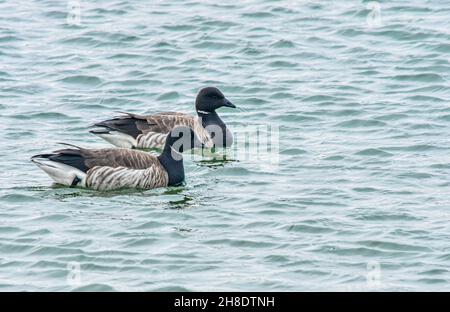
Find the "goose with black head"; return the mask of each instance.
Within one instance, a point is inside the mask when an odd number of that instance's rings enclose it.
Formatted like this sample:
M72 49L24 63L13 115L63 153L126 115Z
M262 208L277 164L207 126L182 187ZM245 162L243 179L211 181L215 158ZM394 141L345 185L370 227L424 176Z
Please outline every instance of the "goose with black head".
M68 148L58 150L52 153L36 155L30 159L34 163L51 177L56 183L68 186L78 186L101 191L127 188L140 189L151 189L160 187L173 186L183 183L185 177L182 152L193 147L203 147L201 141L191 128L184 126L176 126L167 134L163 151L158 157L146 152L121 148L87 149L72 145Z
M207 87L200 90L196 97L195 106L197 116L176 112L164 112L151 115L142 115L130 113L124 113L120 116L93 124L97 129L89 131L112 144L118 147L129 148L163 148L168 132L176 126L187 126L193 129L206 148L216 147L228 147L232 145L233 141L233 137L231 132L216 112L219 108L223 107L236 108L234 104L230 102L218 88L212 87Z

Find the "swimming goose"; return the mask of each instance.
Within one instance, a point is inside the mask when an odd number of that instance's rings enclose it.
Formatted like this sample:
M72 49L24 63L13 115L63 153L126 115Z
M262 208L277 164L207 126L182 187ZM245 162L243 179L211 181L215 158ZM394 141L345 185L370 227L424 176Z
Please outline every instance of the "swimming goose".
M125 188L148 189L178 185L185 180L182 152L192 147L202 147L200 140L189 127L177 126L167 135L162 153L157 157L146 152L121 148L87 149L68 144L71 148L61 149L49 154L34 155L30 160L44 171L57 183L69 186L79 186L101 191Z
M195 105L197 116L195 117L188 114L173 112L165 112L152 115L141 115L130 113L122 113L123 115L92 125L100 129L89 131L118 147L129 148L163 148L166 135L174 126L182 125L191 127L199 137L206 147L219 147L232 146L233 138L231 131L226 126L217 113L216 110L221 107L237 108L223 94L220 90L214 87L208 87L201 90L197 95Z

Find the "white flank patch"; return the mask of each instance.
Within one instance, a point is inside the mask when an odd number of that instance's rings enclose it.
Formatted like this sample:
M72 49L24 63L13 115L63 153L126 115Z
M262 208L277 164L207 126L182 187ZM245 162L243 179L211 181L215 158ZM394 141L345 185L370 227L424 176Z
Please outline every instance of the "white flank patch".
M109 133L92 133L112 144L118 147L125 148L132 148L132 147L137 145L137 143L135 139L131 136L117 131L113 131L111 129Z

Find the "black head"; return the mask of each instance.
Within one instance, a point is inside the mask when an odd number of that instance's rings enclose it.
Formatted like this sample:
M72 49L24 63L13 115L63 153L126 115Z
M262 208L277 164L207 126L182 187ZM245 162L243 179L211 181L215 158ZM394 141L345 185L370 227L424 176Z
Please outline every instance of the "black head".
M203 148L204 146L202 142L191 128L187 126L176 126L171 130L167 136L164 150L170 152L174 151L179 153L183 153L184 151L189 150L193 148Z
M196 110L206 112L212 112L219 108L224 106L227 107L236 108L236 106L226 99L222 92L218 89L214 87L206 87L201 90L198 94L196 100Z

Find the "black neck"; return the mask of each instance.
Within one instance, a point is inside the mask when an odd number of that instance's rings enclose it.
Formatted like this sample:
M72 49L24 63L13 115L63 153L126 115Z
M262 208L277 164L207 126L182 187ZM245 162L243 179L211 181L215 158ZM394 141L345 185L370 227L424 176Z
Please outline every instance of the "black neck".
M215 146L219 147L226 146L228 141L228 136L227 138L228 131L226 126L224 122L223 122L215 111L206 113L207 112L196 111L200 119L201 117L202 126L207 130L210 135L212 135L212 132L217 132L213 130L218 128L215 127L219 127L220 127L222 135L220 139L215 136L214 135L213 139Z
M217 111L207 112L201 111L197 111L197 114L199 118L200 116L202 123L202 125L204 128L209 125L217 125L221 127L222 128L226 128L225 123L224 123L216 112Z
M169 179L168 186L175 186L181 184L185 179L184 168L182 154L172 150L171 145L166 142L163 152L158 156L158 159L168 174ZM174 155L176 158L175 160Z

